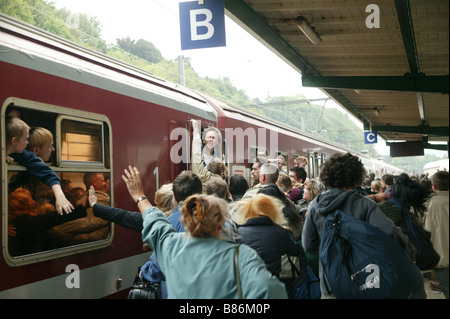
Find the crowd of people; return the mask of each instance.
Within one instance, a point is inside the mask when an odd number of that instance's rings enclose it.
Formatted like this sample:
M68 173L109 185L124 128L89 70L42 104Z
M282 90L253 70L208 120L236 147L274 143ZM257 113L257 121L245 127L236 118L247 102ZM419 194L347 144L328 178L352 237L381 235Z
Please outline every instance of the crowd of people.
M423 226L433 234L432 241L442 260L432 274L437 276L444 274L438 281L448 298L448 252L442 232L446 233L448 246L448 222L442 222L448 212L448 195L446 208L442 204L448 191L448 172L437 172L432 179L434 193L417 180L405 174L395 177L383 176L381 189L375 188L365 195L362 187L366 172L360 160L351 154L335 154L323 164L319 178L308 180L304 167L295 166L289 170L289 175L282 172L277 164L256 159L252 166L252 186L241 175L233 175L226 179L224 164L218 165L219 169L212 168L211 163L221 162L220 158L214 156L214 142L202 148L199 127L194 124L194 134L192 171L183 171L171 184L173 195L177 205L169 215L160 208L158 200L155 208L145 195L138 169L130 166L124 173L123 178L131 196L138 206L139 212L126 212L122 216L140 216L136 230L142 231L143 239L154 251L148 263L141 267L140 274L144 280L161 283L164 298L238 298L238 292L233 260L235 248L239 243L239 270L244 298L286 298L287 294L279 275L283 272L283 255L298 256L303 249L308 253L309 261L316 261L316 271L322 284L326 277L318 260L318 254L324 217L326 213L338 207L377 227L393 238L412 256L415 248L398 226L402 216L391 207L388 199L397 199L410 211L414 222ZM96 214L97 209L113 212L117 208L107 208L97 203L93 192L90 201ZM321 289L323 298L334 297L327 290ZM212 157L206 165L202 152ZM217 135L209 140L218 140ZM437 220L436 213L442 218Z
M448 299L449 214L448 201L448 171L434 173L429 182L402 174L398 176L385 175L379 180L373 175L368 176L362 162L350 153L333 155L321 166L319 178L308 178L305 168L307 164L306 158L295 158L294 165L289 171L281 169L286 163L283 157L273 161L255 158L251 167L252 181L250 186L242 175L227 175L228 169L217 152L221 133L212 128L201 133L199 123L193 120L192 171L182 171L170 184L166 184L156 191L153 202L144 192L143 182L137 167L128 166L122 177L131 197L137 206L137 211L129 211L110 206L108 195L99 189L104 182L98 175L86 174L85 181L87 192L80 196L77 203L88 202L93 215L103 221L110 221L141 233L143 241L153 250L149 261L140 267L139 276L143 280L160 284L163 298L288 298L286 288L280 277L284 272L283 256L298 256L305 250L309 263L320 280L322 298L333 298L333 293L324 287L326 276L318 257L325 217L337 208L376 227L393 238L412 256L416 249L399 227L403 218L398 202L408 211L414 223L430 232L433 246L440 256L439 264L431 270L433 288L441 290ZM88 209L81 204L67 207L76 211L69 215L76 221L80 216L73 215L80 209L82 215L88 214ZM8 151L20 153L19 147L11 146Z

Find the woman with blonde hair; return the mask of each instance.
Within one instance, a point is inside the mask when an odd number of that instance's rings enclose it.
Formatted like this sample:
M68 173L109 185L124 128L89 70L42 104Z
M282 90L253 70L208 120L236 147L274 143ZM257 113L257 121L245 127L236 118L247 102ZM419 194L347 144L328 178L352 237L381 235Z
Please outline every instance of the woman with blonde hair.
M158 191L156 191L155 195L155 199L154 199L157 206L161 211L165 213L166 217L168 217L173 210L174 210L177 205L176 200L175 201L173 190L172 183L168 184L165 184L160 187Z
M247 298L288 298L283 284L268 272L263 262L254 250L245 245L237 245L227 241L219 239L225 218L227 206L223 200L214 196L199 194L190 196L185 200L182 210L182 221L185 225L186 233L178 233L168 221L166 217L157 207L153 207L144 194L140 175L137 169L130 166L122 177L126 184L131 197L136 203L143 216L144 228L142 232L143 240L153 248L160 266L166 277L168 293L168 298L191 299L205 298L212 299L227 299L240 297ZM235 255L237 251L237 266L241 284L239 286L235 270ZM91 205L95 204L95 193L91 188L89 199Z
M298 256L301 252L301 248L295 241L293 233L281 226L285 221L282 211L283 205L281 201L271 196L260 193L242 202L239 207L239 215L243 217L243 222L238 229L238 242L245 244L253 248L264 261L268 270L274 275L278 277L282 269L281 262L281 256L285 254L292 256Z
M375 180L371 182L371 190L376 193L379 194L377 193L382 193L382 184L380 180Z

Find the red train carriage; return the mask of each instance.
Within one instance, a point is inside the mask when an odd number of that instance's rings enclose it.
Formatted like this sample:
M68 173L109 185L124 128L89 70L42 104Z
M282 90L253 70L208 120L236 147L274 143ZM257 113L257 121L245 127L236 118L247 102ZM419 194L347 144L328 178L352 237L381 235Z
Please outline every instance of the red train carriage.
M41 126L51 131L54 137L55 155L47 164L63 179L71 181L73 187L85 187L83 177L86 173L95 172L109 176L110 205L136 211L136 206L130 199L121 178L122 171L130 164L139 167L143 175L147 194L154 194L159 186L174 179L186 166L182 163L173 163L169 157L170 149L177 141L171 140L170 135L174 128L185 128L189 118L199 118L205 123L216 123L216 114L203 98L143 72L2 15L0 21L0 94L2 147L1 162L2 197L0 202L2 209L1 227L2 239L2 257L0 261L0 298L26 298L30 297L47 298L99 298L120 292L131 285L138 266L143 265L149 258L149 253L142 250L141 235L130 230L109 224L100 231L89 229L77 234L78 241L59 241L51 245L39 243L33 253L25 255L17 255L8 248L8 184L14 176L26 170L18 164L7 165L5 159L5 118L13 108L18 110L22 119L30 126ZM79 288L67 288L73 284L75 275L79 276Z

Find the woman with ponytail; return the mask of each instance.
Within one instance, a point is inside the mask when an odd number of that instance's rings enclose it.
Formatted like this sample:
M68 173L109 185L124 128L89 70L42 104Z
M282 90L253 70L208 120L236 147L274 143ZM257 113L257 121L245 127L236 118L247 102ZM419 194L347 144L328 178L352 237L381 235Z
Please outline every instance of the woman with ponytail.
M167 282L168 298L185 299L230 299L239 297L234 258L237 244L220 239L227 209L226 202L214 196L208 195L193 195L186 199L182 208L182 222L185 227L186 233L177 233L165 216L157 207L153 207L144 194L140 175L137 169L130 166L122 177L132 198L137 204L140 211L143 215L143 239L149 246L153 248L161 268L165 275ZM238 264L239 272L243 298L287 298L286 291L284 285L268 271L263 261L254 250L245 245L239 245Z

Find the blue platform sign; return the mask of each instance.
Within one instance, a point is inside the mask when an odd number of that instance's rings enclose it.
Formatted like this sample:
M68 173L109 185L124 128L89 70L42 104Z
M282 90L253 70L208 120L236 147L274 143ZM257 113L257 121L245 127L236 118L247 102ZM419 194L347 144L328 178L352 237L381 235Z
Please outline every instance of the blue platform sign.
M365 144L376 144L377 142L377 131L372 131L374 132L364 132L364 140Z
M203 0L204 4L199 4L198 1L184 2L179 3L180 19L181 48L183 50L224 46L226 45L225 29L225 21L224 0Z

